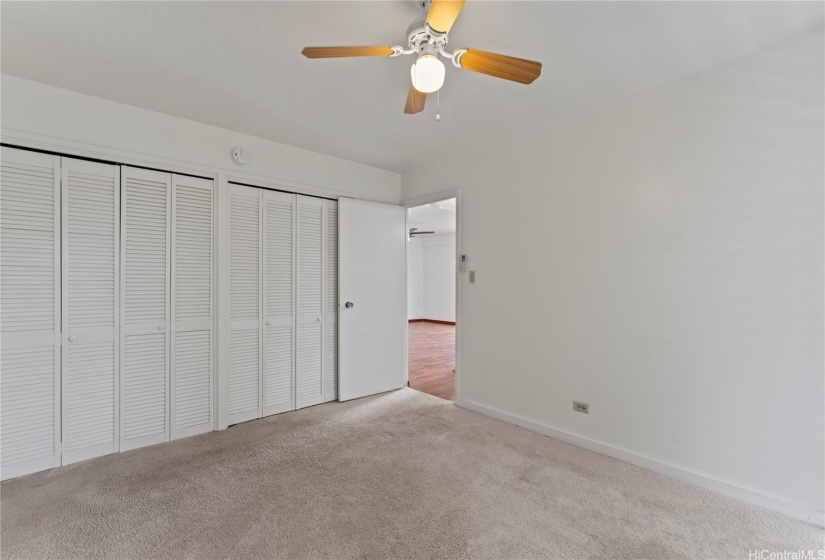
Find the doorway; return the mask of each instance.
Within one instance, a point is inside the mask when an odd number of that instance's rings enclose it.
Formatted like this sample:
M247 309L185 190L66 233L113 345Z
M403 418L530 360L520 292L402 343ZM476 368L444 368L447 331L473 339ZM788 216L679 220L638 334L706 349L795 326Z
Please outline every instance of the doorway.
M408 335L408 385L414 389L447 400L456 401L456 331L457 309L456 301L457 261L457 198L452 197L407 208L407 291Z

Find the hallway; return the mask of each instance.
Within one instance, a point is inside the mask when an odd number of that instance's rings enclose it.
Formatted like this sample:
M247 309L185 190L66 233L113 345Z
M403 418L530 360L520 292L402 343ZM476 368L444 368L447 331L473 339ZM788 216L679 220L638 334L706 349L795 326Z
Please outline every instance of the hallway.
M443 324L424 321L409 322L409 386L414 389L446 400L455 401L455 324Z

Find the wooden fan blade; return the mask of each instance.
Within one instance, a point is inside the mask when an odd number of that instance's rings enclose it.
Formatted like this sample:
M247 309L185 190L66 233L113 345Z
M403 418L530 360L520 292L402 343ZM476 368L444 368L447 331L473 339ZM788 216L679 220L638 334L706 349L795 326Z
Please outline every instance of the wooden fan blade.
M305 47L302 52L304 56L311 59L324 58L351 57L371 57L390 56L393 52L393 48L386 46L346 46L342 47Z
M460 56L459 63L462 68L472 71L525 84L530 84L540 76L542 66L540 62L533 61L492 53L470 49Z
M424 109L427 96L428 95L417 90L411 85L409 89L404 112L406 114L415 114L420 112Z
M432 0L426 19L426 23L434 30L441 33L448 33L453 25L464 3L464 0Z

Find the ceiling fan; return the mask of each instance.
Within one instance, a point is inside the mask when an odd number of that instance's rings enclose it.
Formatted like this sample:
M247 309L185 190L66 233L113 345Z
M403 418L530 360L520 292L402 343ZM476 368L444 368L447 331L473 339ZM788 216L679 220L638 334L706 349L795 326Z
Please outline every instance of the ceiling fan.
M409 231L409 237L412 238L415 236L419 235L428 234L433 234L436 232L432 231L419 231L418 232L419 228L410 228Z
M416 54L417 58L411 68L412 84L409 89L404 112L410 115L424 110L427 94L438 91L443 86L445 75L445 65L438 59L438 55L451 60L456 67L524 84L531 84L541 73L541 63L472 49L459 48L450 53L445 50L448 42L448 34L464 4L464 0L424 0L421 4L427 11L425 21L415 20L408 30L408 49L396 46L305 47L301 53L308 58L368 57L395 56Z

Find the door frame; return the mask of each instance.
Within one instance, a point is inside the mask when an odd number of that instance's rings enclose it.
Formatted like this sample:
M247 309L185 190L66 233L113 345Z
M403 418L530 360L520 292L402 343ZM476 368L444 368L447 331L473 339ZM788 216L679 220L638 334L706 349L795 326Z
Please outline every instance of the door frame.
M456 199L456 243L455 266L455 353L455 398L454 405L459 399L461 394L460 389L461 355L460 351L461 305L461 293L462 279L459 265L461 253L462 231L462 218L461 189L457 188L438 192L402 201L407 215L410 208L454 198ZM405 363L405 374L409 383L409 351L407 347L407 359ZM406 342L408 347L409 335L409 320L405 317L405 329L407 333ZM408 298L409 285L405 274L405 294ZM408 261L408 249L405 245L405 265Z

